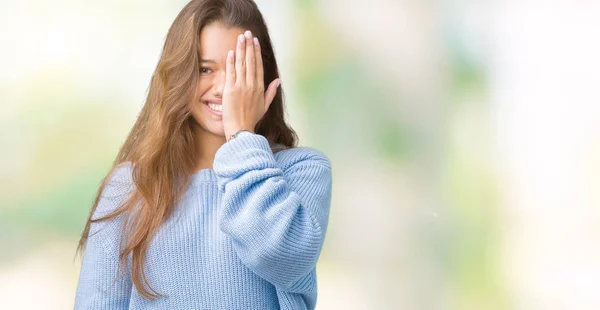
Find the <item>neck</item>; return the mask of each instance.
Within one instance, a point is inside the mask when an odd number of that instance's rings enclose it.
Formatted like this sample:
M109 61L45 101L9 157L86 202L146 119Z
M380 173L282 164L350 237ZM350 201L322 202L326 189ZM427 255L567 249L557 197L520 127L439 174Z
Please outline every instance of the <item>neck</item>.
M204 129L196 124L193 128L195 137L196 149L199 152L196 167L194 173L202 169L213 169L213 163L216 152L226 141L224 136L216 135Z

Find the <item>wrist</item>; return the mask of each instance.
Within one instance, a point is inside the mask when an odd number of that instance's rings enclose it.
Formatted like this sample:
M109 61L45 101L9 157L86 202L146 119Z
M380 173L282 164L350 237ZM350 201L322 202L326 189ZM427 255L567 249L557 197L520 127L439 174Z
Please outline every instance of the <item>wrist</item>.
M231 133L226 135L226 141L229 141L233 139L238 136L238 135L243 133L246 132L254 134L254 132L255 131L244 128L239 128L241 129L236 129L236 130L231 132Z

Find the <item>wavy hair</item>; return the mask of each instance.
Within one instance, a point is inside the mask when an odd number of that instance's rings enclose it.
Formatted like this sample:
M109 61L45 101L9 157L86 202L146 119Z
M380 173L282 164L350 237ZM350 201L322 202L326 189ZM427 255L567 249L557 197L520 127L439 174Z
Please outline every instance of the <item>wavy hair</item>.
M256 4L251 0L191 0L179 13L169 29L158 64L153 74L145 103L108 173L101 183L77 248L78 252L83 253L92 223L109 220L122 214L126 216L122 231L119 258L119 271L131 260L131 282L142 296L152 299L163 295L153 290L145 275L144 266L145 256L152 238L163 223L169 218L189 183L198 159L193 128L195 122L187 105L195 99L195 88L199 79L200 33L205 26L215 22L221 22L227 26L251 30L261 43L265 86L280 75L266 24ZM296 147L298 138L294 130L287 125L284 119L283 91L280 86L270 107L254 129L256 133L264 136L272 147L279 145L289 148ZM111 174L120 164L132 162L133 192L126 201L109 214L96 219L92 218Z

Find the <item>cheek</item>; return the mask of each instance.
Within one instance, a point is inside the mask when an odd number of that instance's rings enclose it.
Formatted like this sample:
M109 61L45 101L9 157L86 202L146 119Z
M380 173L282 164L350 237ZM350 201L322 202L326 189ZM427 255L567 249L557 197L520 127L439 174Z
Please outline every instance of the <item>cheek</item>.
M205 92L209 89L211 84L212 84L211 77L209 76L198 73L197 82L196 80L195 89L196 93L197 93L201 94Z
M203 111L203 107L201 102L197 101L198 102L190 102L188 105L191 114L197 122L198 121L202 118L204 113Z
M196 88L196 93L198 96L198 98L202 97L210 88L210 83L207 82L209 81L203 80L200 78L201 80L197 83Z
M195 89L195 98L190 98L188 105L190 112L195 116L199 115L202 109L202 105L201 98L206 97L205 93L210 89L204 84L205 85L198 83L196 88Z

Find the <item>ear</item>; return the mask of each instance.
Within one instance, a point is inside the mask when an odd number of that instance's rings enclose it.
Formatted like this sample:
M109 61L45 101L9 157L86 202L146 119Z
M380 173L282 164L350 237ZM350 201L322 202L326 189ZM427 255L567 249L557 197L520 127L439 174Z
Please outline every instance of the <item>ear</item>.
M270 83L266 91L265 92L265 111L268 110L268 109L277 93L277 90L280 84L280 80L281 79L277 78Z

